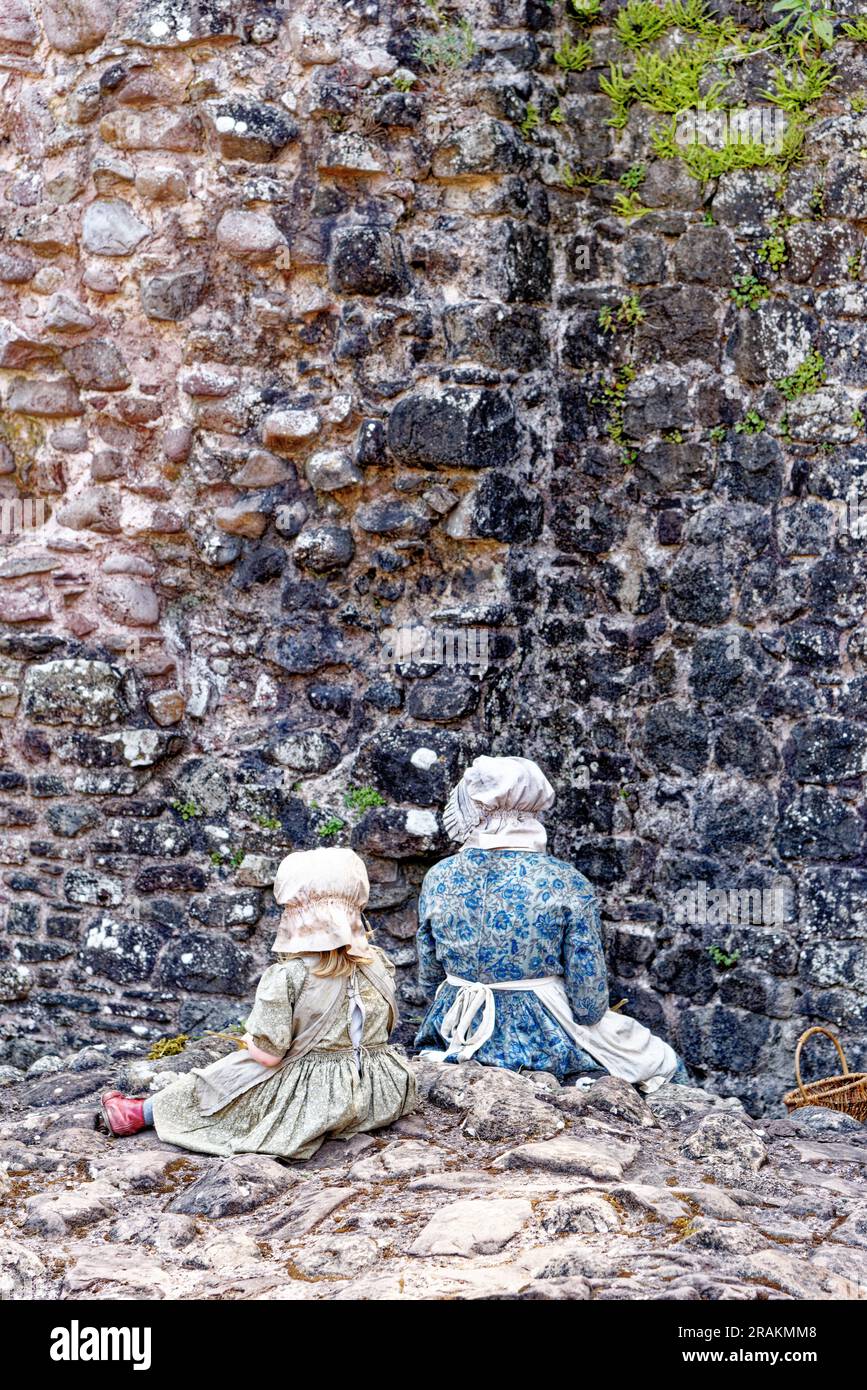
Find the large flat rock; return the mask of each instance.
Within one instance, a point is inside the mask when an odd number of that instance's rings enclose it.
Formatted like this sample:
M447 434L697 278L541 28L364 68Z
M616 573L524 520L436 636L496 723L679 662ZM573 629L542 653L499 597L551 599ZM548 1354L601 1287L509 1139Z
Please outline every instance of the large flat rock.
M621 1141L607 1136L598 1142L562 1136L537 1143L526 1144L502 1154L493 1165L497 1169L523 1169L531 1171L584 1176L601 1181L621 1179L625 1170L635 1159L639 1151L638 1144Z
M532 1206L525 1199L469 1199L452 1203L437 1212L409 1248L409 1253L418 1256L440 1256L486 1254L495 1254L514 1238L532 1215Z

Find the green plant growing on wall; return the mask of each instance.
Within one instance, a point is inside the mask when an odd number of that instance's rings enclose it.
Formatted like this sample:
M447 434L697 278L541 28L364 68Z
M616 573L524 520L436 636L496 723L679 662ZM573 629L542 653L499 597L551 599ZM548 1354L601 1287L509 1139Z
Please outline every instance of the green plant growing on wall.
M559 104L558 103L551 111L548 116L548 121L553 124L559 125L564 123L565 119L565 116Z
M676 0L667 7L673 25L685 31L698 33L704 37L713 39L719 44L735 42L738 37L738 27L729 16L719 20L711 14L704 0Z
M540 115L538 107L534 103L529 103L526 108L525 115L521 123L520 128L522 133L525 138L530 138L540 123Z
M646 315L636 295L631 295L624 298L616 309L609 306L605 306L599 310L598 319L599 327L605 332L615 333L619 331L630 329L645 319Z
M565 188L571 189L589 187L606 182L599 165L593 170L573 170L569 164L562 164L558 175Z
M812 215L818 219L822 218L825 214L825 190L823 184L817 184L812 188L808 203L809 209Z
M360 814L371 808L382 806L386 804L384 799L376 789L368 785L357 787L351 787L344 794L344 805L350 810Z
M736 278L729 295L738 307L755 310L764 299L768 298L770 292L766 284L751 274L745 274Z
M766 427L766 422L758 413L755 409L749 409L746 413L744 419L735 425L735 432L751 435L762 433Z
M625 188L633 191L639 188L646 176L646 166L642 163L640 164L634 164L620 176L618 182Z
M601 90L610 97L615 108L611 123L616 129L625 125L630 105L640 101L663 113L678 113L702 103L707 110L716 110L729 81L718 78L709 82L705 78L709 65L722 63L728 72L731 61L744 56L752 41L745 42L737 26L729 16L720 20L710 13L704 0L678 0L666 5L657 5L648 0L629 0L615 16L615 32L621 43L635 55L634 70L627 76L621 64L612 64L607 76L600 79ZM697 35L695 42L683 44L664 56L647 48L672 27ZM766 39L760 44L764 49L770 46Z
M204 814L203 808L199 807L192 799L185 801L175 800L171 802L171 806L181 817L184 822L200 816Z
M804 108L820 98L834 80L834 69L822 59L816 58L800 68L794 67L789 69L775 68L772 74L774 84L772 90L765 89L759 95L791 114L799 114Z
M386 804L373 787L350 787L343 795L344 805L351 814L351 820L348 821L325 806L321 807L318 801L312 800L309 804L310 809L317 812L321 811L324 817L315 828L315 833L320 839L329 840L356 822L364 811L370 807Z
M732 952L728 952L716 945L713 945L708 948L708 953L715 965L721 969L728 969L734 967L738 962L740 958L740 951L736 950Z
M615 128L623 128L628 121L629 109L635 99L633 91L632 79L625 74L621 64L611 64L608 76L600 76L600 88L610 99L614 107L614 113L607 124Z
M788 258L788 253L784 237L778 230L771 233L759 247L757 253L759 260L766 264L772 273L777 273L786 265Z
M862 251L860 250L848 256L847 265L847 273L850 279L858 281L861 277L862 261Z
M589 24L601 14L601 0L568 0L567 12L580 23Z
M632 295L625 298L621 303L617 312L617 319L628 327L632 327L644 320L646 316L645 310L641 307L637 295Z
M435 0L423 0L435 26L435 33L416 37L414 52L416 59L438 77L443 78L467 66L476 55L477 45L472 26L466 18L462 18L454 24L448 22Z
M867 16L862 15L855 18L853 22L846 22L841 25L841 31L843 35L851 41L860 42L867 42Z
M769 147L753 141L727 139L719 149L697 142L685 146L681 151L681 158L689 173L700 182L707 182L738 169L771 167L774 163L773 151Z
M727 433L726 428L721 424L710 429L709 433L709 437L712 442L719 443L724 441Z
M218 868L228 864L231 869L235 870L239 867L245 856L245 851L242 847L229 852L217 849L210 851L208 856L211 862Z
M778 196L781 196L789 170L802 162L806 135L806 122L802 116L796 117L792 116L782 138L781 146L774 159L773 166L782 176Z
M630 461L634 461L635 451L630 449L629 444L624 434L623 421L626 395L630 384L635 379L636 371L631 363L624 363L616 370L612 380L603 380L600 386L600 393L590 398L590 403L604 406L606 410L606 433L613 443L626 445L626 452L630 452L634 455Z
M658 39L672 25L672 19L668 8L656 5L650 0L627 0L627 4L621 6L615 17L614 26L617 37L624 46L634 51Z
M393 85L397 90L405 93L411 91L415 83L415 76L406 72L402 72L393 76L391 80Z
M804 395L815 393L825 382L826 378L824 357L818 351L812 350L792 373L776 381L775 384L786 399L792 401Z
M702 104L706 111L719 110L720 100L728 85L725 79L716 80L702 87L702 80L709 56L706 44L698 44L663 57L653 52L638 52L631 75L626 75L622 64L610 64L608 77L600 77L600 88L611 99L615 109L614 117L608 123L620 128L627 123L629 107L639 101L659 113L674 115Z
M318 837L324 839L331 838L345 828L345 822L337 816L331 816L319 826L316 833Z
M708 111L716 109L727 84L724 80L714 81L703 94L700 86L707 60L707 53L701 44L692 48L677 51L669 57L663 57L655 53L642 53L638 55L632 77L635 99L662 113L676 113L702 103Z
M589 66L592 59L592 47L588 41L580 41L573 43L566 37L559 48L555 50L553 55L555 64L566 72L579 72L584 70Z
M651 133L651 144L657 156L664 159L681 159L691 176L702 182L707 182L735 169L759 167L778 167L778 156L770 146L747 140L727 138L721 146L713 146L698 140L682 144L677 137L676 117L658 126Z
M681 159L690 174L703 183L740 168L765 168L782 176L776 193L781 197L788 171L803 158L805 106L818 99L834 79L833 68L812 52L792 61L784 31L790 23L796 26L800 15L794 12L772 30L755 35L740 30L730 17L719 20L709 12L705 0L679 0L666 4L654 4L649 0L628 0L615 17L615 29L622 43L635 55L631 69L614 62L600 79L600 89L613 104L609 125L621 130L627 123L631 106L640 103L674 118L697 106L705 112L726 111L730 117L738 112L725 106L724 98L734 70L733 65L756 52L778 50L787 60L775 73L774 89L764 94L790 116L781 140L772 143L743 137L736 122L713 142L700 138L683 145L675 121L652 134L657 157ZM663 55L647 47L672 26L698 37ZM813 0L796 0L798 4L815 11Z
M621 193L616 195L612 203L611 210L615 215L628 221L647 215L651 209L643 205L636 193L625 194Z
M867 95L862 89L851 96L849 102L851 112L856 115L863 114L867 107Z
M654 154L661 159L675 159L680 157L685 143L678 138L677 120L673 116L669 121L657 124L650 132L650 141Z
M277 830L281 828L281 823L279 819L275 817L262 814L255 817L256 823L262 828L268 830Z
M784 15L776 27L779 33L784 33L803 57L810 48L820 51L832 47L834 12L824 4L824 0L778 0L772 7L772 12Z

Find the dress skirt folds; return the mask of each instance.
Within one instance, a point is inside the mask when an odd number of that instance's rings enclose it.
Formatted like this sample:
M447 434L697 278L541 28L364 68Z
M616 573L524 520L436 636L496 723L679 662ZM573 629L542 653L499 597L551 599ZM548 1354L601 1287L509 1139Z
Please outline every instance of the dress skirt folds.
M193 1151L222 1156L251 1152L301 1160L312 1156L326 1138L346 1138L390 1124L416 1107L415 1075L406 1060L386 1043L393 1015L389 1000L363 975L358 982L365 1020L359 1048L353 1046L345 981L317 981L304 958L292 958L270 967L263 975L247 1027L257 1045L275 1057L286 1056L305 1019L325 1018L326 1026L317 1030L314 1045L272 1068L261 1068L261 1079L241 1090L226 1079L246 1065L242 1057L231 1057L179 1078L153 1097L154 1123L160 1139ZM331 1007L311 1010L309 999L321 995ZM221 1090L231 1098L215 1109ZM384 968L388 959L376 951L377 964Z
M191 1073L154 1097L155 1125L160 1139L199 1152L223 1156L252 1152L299 1160L313 1155L326 1137L344 1138L389 1124L405 1113L414 1094L414 1077L405 1061L386 1047L366 1050L360 1076L352 1049L315 1049L209 1117L202 1115L197 1102L197 1078Z

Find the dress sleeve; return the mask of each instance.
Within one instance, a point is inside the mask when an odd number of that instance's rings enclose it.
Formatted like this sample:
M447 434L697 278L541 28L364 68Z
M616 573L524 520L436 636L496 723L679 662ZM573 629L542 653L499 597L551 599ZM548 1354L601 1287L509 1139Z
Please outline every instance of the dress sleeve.
M431 896L428 884L429 874L422 885L418 906L419 926L416 941L418 960L418 982L427 1003L431 1002L439 986L445 978L445 970L436 955L436 949L430 918Z
M394 963L385 950L379 947L374 947L373 951L376 959L381 965L393 983L396 975L396 969Z
M305 967L297 968L300 963L275 963L266 969L258 984L254 1005L247 1021L247 1031L256 1047L261 1051L279 1059L283 1057L291 1045L293 1033L293 1015L294 1005L300 985L298 977Z
M607 1011L609 999L607 973L602 946L599 911L595 896L582 878L581 889L573 898L569 910L570 919L563 940L564 983L574 1018L582 1026L594 1025Z

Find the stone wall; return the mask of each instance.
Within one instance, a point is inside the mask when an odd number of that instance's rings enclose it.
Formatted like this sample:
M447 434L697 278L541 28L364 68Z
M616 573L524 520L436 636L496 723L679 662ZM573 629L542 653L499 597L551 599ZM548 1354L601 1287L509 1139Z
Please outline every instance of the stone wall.
M214 0L7 0L0 26L3 104L0 364L5 410L0 430L0 713L2 717L2 1061L23 1067L43 1052L225 1026L242 1018L276 923L269 883L288 849L352 841L369 863L376 937L399 965L408 1039L420 1002L414 982L414 898L426 865L449 849L436 811L468 757L483 749L538 757L559 790L551 847L585 870L600 890L614 995L673 1040L701 1080L757 1110L790 1084L793 1041L811 1021L839 1025L853 1064L867 1065L864 926L865 605L858 497L866 467L863 412L865 48L840 30L829 58L837 80L787 122L787 145L702 180L664 127L664 91L617 113L601 86L612 63L631 66L649 47L624 45L611 0L583 22L557 0L470 0L460 16L382 0L275 5ZM701 93L780 114L767 95L781 57L759 51L770 13L718 0L738 34L701 67ZM684 14L654 45L668 61L699 40ZM737 895L766 888L764 921Z

